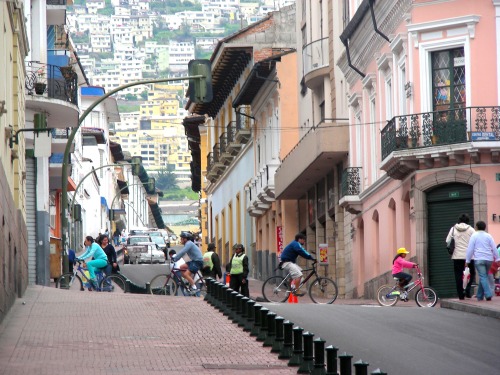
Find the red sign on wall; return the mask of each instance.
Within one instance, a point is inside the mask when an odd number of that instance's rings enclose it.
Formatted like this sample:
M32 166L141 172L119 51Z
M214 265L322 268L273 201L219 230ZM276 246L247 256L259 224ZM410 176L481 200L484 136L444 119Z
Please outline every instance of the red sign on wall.
M283 231L282 226L277 226L276 229L277 250L277 257L279 258L284 247L283 244Z

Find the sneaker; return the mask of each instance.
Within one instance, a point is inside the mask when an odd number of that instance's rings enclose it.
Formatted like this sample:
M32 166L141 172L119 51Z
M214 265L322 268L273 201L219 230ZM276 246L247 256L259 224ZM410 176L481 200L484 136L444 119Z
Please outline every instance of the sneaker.
M406 292L402 293L400 296L401 300L405 301L406 302L408 301L407 294Z
M292 290L292 294L295 296L300 297L305 296L306 293L304 292L300 292L300 290L294 290L296 289Z

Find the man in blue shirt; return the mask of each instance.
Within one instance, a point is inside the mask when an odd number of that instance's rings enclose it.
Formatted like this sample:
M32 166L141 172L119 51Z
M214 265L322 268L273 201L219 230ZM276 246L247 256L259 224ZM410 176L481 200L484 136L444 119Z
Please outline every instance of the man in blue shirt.
M176 262L185 255L189 255L190 261L184 264L179 267L182 273L184 278L190 283L193 294L197 294L198 290L193 278L199 270L203 268L203 257L202 253L198 247L193 243L191 233L187 232L181 232L180 236L181 242L184 246L172 259L174 263Z
M286 272L291 274L292 281L291 285L292 289L296 295L302 295L297 292L299 287L302 276L302 269L296 264L296 260L298 256L302 256L303 258L311 260L315 260L304 248L306 237L303 233L299 233L295 235L295 240L286 246L281 254L280 259L282 263L282 267Z
M486 223L483 221L478 221L476 224L477 231L470 237L466 254L466 263L468 267L473 257L474 261L474 266L479 277L479 281L476 296L478 301L485 299L490 302L494 291L491 290L488 280L488 272L493 262L497 262L499 257L493 237L485 231L486 227Z

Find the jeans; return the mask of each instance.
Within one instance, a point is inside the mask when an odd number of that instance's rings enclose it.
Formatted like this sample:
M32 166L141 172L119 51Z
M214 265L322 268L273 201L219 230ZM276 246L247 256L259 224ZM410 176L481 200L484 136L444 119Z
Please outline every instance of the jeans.
M486 260L474 260L475 266L479 278L478 287L477 291L476 296L479 302L485 298L491 298L493 294L492 290L490 288L490 284L488 278L488 272L491 267L492 261Z

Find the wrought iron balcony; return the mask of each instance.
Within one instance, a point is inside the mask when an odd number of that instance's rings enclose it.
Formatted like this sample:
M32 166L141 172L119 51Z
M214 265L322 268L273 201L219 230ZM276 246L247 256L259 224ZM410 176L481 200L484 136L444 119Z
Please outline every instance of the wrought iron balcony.
M46 4L49 5L59 5L63 6L67 5L67 0L46 0Z
M347 168L343 171L341 181L341 189L340 193L341 197L338 204L348 212L352 214L358 214L362 209L362 204L361 200L359 196L361 192L361 167L350 167L352 168Z
M397 116L391 119L381 132L382 161L394 151L416 149L469 142L500 141L500 107L492 106L490 107L468 107L432 112L420 113L402 116Z
M359 195L361 191L361 167L353 167L349 168L345 168L342 174L341 185L341 197L355 195Z
M251 121L250 123L251 118L244 114L243 112L248 112L246 107L240 107L239 111L236 115L236 127L235 140L240 143L246 144L251 136Z
M223 133L219 138L220 159L223 164L227 166L231 163L234 158L234 157L228 148L227 133Z
M226 128L226 132L227 150L231 155L236 156L242 148L242 144L237 141L236 138L236 131L237 133L236 125L236 121L231 121L227 124Z
M306 77L311 73L319 69L329 67L329 52L328 47L329 38L327 37L312 42L308 44L303 47L302 55L303 63L304 75L306 79L306 83L310 88L310 84L315 85L314 82L308 82L314 80L315 77ZM325 72L327 75L328 71ZM319 75L322 77L322 74Z
M49 64L44 64L37 62L27 62L26 71L25 87L28 95L38 95L50 98L62 100L78 106L78 77L75 71L68 67L61 67Z

